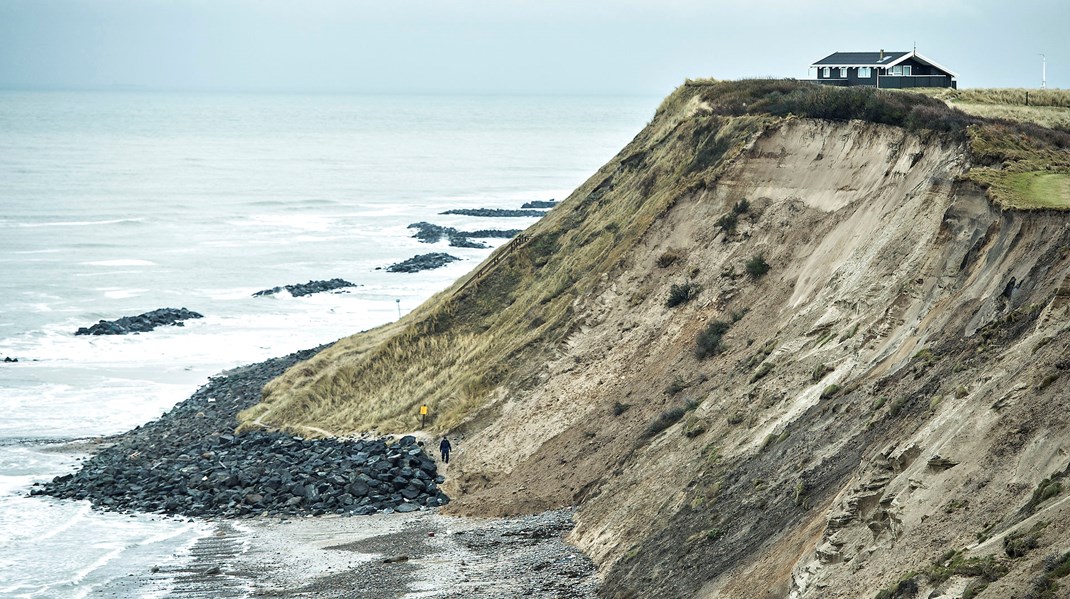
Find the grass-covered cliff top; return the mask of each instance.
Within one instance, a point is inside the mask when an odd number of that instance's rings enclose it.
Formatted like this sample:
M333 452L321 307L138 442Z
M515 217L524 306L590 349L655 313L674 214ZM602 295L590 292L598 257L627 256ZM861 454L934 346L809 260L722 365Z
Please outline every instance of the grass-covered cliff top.
M918 133L939 132L966 140L975 164L966 177L988 189L990 196L1004 206L1019 209L1070 209L1070 92L1062 90L924 90L919 93L861 87L842 88L789 80L748 80L735 82L709 81L690 81L673 95L695 95L714 113L725 115L764 114L839 120L857 120L902 127ZM1028 91L1030 106L1025 105Z

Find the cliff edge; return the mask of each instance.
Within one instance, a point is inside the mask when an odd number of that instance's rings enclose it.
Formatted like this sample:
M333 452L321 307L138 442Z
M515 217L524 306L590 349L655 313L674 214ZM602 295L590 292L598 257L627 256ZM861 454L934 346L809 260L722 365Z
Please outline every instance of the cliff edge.
M499 249L481 267L398 322L340 341L266 386L262 402L242 414L243 428L276 427L307 435L408 431L420 404L431 406L431 428L460 440L446 486L455 513L479 515L525 513L578 504L573 540L600 565L606 597L1054 597L1070 567L1070 434L1067 412L1070 282L1070 199L1059 192L1070 177L1070 134L1042 127L977 119L922 96L774 81L690 82L669 96L648 126L615 158L519 239Z

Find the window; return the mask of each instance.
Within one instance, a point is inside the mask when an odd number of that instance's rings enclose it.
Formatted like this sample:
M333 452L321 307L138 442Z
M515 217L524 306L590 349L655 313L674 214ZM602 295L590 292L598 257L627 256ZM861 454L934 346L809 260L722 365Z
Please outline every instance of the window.
M903 68L903 75L906 76L911 76L912 74L912 67L909 65L904 65Z
M822 70L822 77L825 78L830 78L831 76L831 69L828 67L824 67Z
M890 74L893 76L902 76L903 74L903 67L901 66L894 66L890 68Z
M858 73L858 78L870 78L872 75L872 71L871 67L860 67Z
M847 78L847 73L848 69L845 67L840 67L839 70L839 77L842 78Z

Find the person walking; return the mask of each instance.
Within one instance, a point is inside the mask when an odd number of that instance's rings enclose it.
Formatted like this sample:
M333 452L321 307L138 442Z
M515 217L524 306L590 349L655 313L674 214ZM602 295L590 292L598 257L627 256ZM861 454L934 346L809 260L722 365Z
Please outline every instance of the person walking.
M443 437L443 438L440 444L441 459L444 464L449 464L449 456L451 448L451 444L447 437Z

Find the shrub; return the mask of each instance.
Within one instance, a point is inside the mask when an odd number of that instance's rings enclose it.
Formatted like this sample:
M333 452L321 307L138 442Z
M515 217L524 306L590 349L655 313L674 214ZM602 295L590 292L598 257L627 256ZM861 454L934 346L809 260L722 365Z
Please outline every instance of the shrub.
M671 396L675 395L689 386L681 377L677 377L666 387L666 393Z
M763 362L753 374L750 380L751 383L755 382L763 378L770 372L773 370L773 364L770 362Z
M748 199L742 199L734 205L733 210L733 214L743 214L748 212L750 205Z
M761 254L757 254L745 263L745 270L750 277L757 279L765 275L770 269L770 265L766 262Z
M837 395L841 391L841 386L837 384L833 384L828 386L823 389L820 395L820 399L826 399L831 398Z
M696 358L702 359L719 354L724 351L723 344L723 337L729 328L729 324L722 321L714 321L696 336Z
M824 378L827 374L832 372L835 369L823 363L817 366L812 370L811 375L811 379L813 382L817 382Z
M696 297L701 289L699 285L689 282L681 284L672 284L670 288L669 294L665 304L667 308L672 308L688 302L695 297Z
M716 224L719 229L726 234L730 234L735 231L738 222L738 218L734 212L721 217L721 218L716 221Z
M619 401L615 401L613 407L613 416L619 416L629 409L631 406L630 404L626 404Z
M659 256L656 261L656 265L660 268L665 268L672 265L682 257L677 250L669 249Z
M652 422L648 426L645 432L645 437L652 437L668 428L680 420L686 413L685 407L674 407L664 411Z

